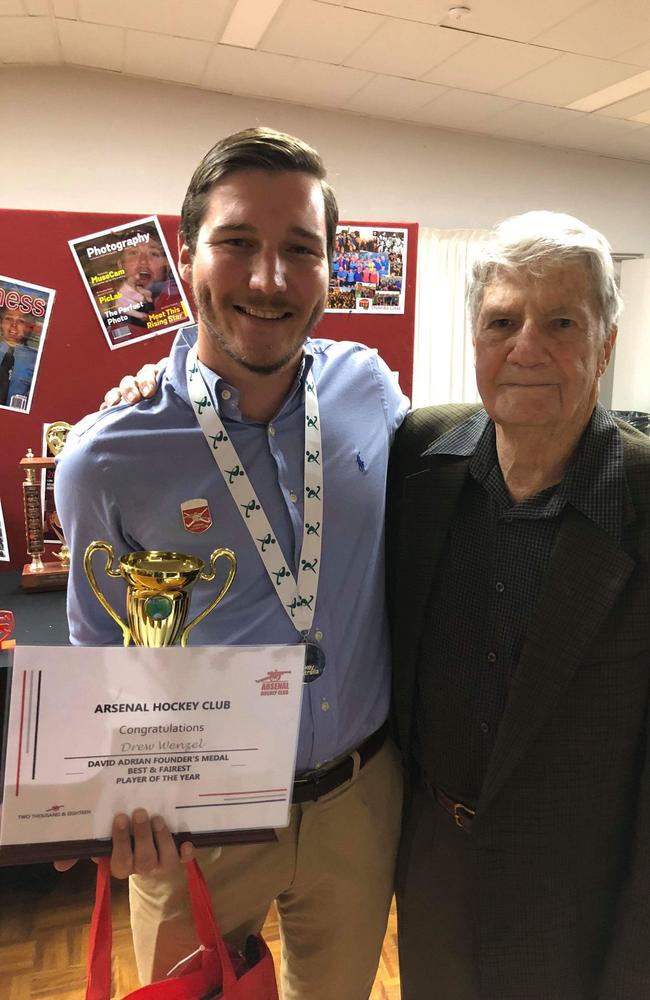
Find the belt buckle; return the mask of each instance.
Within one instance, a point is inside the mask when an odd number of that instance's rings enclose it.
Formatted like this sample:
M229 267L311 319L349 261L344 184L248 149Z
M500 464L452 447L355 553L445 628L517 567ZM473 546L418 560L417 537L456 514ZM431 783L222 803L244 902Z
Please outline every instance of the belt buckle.
M309 790L309 798L305 801L310 801L317 802L319 797L318 788L321 782L325 779L332 769L323 769L322 771L316 770L310 773L309 776L301 778L295 780L294 784Z
M318 802L319 796L318 789L320 784L329 772L326 770L321 773L317 773L311 778L309 780L312 785L310 801Z
M473 809L460 802L454 802L452 808L452 815L456 824L462 831L467 832L476 813Z

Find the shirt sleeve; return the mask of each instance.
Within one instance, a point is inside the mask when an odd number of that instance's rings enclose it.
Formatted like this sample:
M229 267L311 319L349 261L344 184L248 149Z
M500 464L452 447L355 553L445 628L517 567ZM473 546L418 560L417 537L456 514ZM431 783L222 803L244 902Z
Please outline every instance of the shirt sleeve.
M120 644L123 640L121 630L99 603L84 572L84 554L91 541L102 540L112 545L116 559L135 547L123 534L119 506L114 493L116 482L115 472L102 454L92 435L78 434L76 430L70 433L65 449L58 460L55 478L55 504L71 554L71 559L67 595L67 610L71 644L95 646ZM92 563L98 585L120 617L124 618L125 586L123 581L109 578L105 572L106 559L104 553L95 553Z
M402 423L410 407L409 398L402 392L397 378L377 352L373 351L371 355L374 375L379 386L391 444L396 432Z

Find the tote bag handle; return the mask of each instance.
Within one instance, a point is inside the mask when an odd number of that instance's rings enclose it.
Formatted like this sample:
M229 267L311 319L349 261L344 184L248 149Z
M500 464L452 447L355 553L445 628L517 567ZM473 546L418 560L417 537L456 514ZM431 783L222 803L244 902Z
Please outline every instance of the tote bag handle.
M91 919L87 969L87 984L85 1000L109 1000L111 983L112 930L110 874L110 858L101 858L98 864L95 903ZM222 990L225 997L237 982L237 976L226 945L219 931L205 880L196 860L192 859L185 867L194 923L200 945L218 956L222 977Z

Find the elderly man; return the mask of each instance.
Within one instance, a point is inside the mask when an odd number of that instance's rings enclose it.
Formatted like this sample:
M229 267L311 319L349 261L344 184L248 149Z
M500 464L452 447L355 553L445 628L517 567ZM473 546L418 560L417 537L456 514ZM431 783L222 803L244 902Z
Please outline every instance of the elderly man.
M397 878L403 1000L646 1000L650 993L650 766L647 717L650 676L650 441L612 418L598 402L598 383L614 348L619 300L609 248L602 236L568 215L531 213L502 223L474 270L470 296L477 381L484 409L453 406L416 411L406 420L393 448L388 523L390 608L393 625L394 708L400 742L414 777Z
M225 545L237 551L239 573L217 616L209 616L194 632L197 644L304 643L307 663L290 826L278 831L278 843L199 851L221 929L238 948L261 926L275 898L282 932L284 1000L361 1000L369 995L378 963L391 896L401 813L401 767L386 731L390 687L389 648L384 595L383 513L389 446L408 405L384 363L367 347L309 339L325 306L338 209L319 155L302 141L269 129L252 129L223 139L205 155L192 177L181 212L180 273L192 287L199 323L178 333L159 393L150 401L93 415L75 429L56 474L57 506L72 552L68 605L72 642L93 645L119 642L119 632L94 599L82 572L83 550L96 537L110 541L118 554L139 548L187 551L208 560L210 551ZM138 810L133 815L134 851L126 815L114 824L114 873L131 874L132 920L138 965L143 982L158 978L195 947L183 878L167 829ZM256 520L241 517L230 476L212 443L226 432L291 571L291 594L298 595L309 552L313 599L295 620L277 589ZM181 517L188 501L209 512L198 535ZM309 454L319 456L317 480L306 490L303 471Z

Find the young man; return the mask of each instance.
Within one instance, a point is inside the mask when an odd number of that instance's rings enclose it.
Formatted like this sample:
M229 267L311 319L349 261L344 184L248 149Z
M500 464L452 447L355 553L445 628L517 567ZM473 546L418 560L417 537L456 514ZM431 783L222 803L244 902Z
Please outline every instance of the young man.
M308 339L324 309L338 211L318 154L301 141L268 129L254 129L223 139L200 161L181 209L180 274L192 285L199 323L178 333L159 393L150 401L92 416L78 426L57 471L57 506L72 553L68 602L72 641L83 644L114 644L120 637L89 591L81 566L85 546L96 537L111 542L118 553L136 549L173 549L206 557L217 546L228 546L238 554L238 574L226 600L193 633L196 644L306 643L318 677L304 687L291 826L278 832L278 843L198 851L222 930L237 946L261 927L272 900L277 902L283 941L284 1000L361 1000L370 993L380 953L391 895L401 808L401 770L385 729L389 696L389 654L384 602L383 510L388 450L408 405L377 353L363 347ZM183 874L166 831L140 811L133 815L133 851L127 817L118 817L114 827L113 871L123 876L137 871L131 882L132 919L137 958L143 982L158 978L195 946L188 916ZM186 370L195 353L205 398L224 426L295 578L309 532L319 532L322 543L310 614L298 629L278 596L257 542L240 515L188 392ZM187 533L180 506L195 497L207 502L212 522L204 534ZM318 441L310 450L323 477L315 499L305 492L306 428L311 435L317 415ZM123 600L119 583L108 599Z

